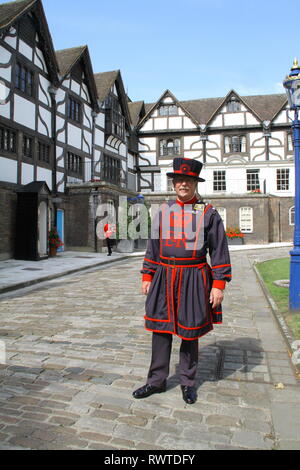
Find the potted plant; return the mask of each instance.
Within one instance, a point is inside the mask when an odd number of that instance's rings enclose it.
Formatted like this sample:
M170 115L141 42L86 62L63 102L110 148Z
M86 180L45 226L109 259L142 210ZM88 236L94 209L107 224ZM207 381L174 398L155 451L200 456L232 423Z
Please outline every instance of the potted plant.
M64 245L64 244L61 240L58 234L56 227L53 227L49 232L49 238L48 236L49 246L49 250L50 256L56 256L57 250L57 248Z
M228 242L228 244L235 245L242 245L244 240L244 235L240 230L239 228L235 227L230 227L226 229L226 234Z

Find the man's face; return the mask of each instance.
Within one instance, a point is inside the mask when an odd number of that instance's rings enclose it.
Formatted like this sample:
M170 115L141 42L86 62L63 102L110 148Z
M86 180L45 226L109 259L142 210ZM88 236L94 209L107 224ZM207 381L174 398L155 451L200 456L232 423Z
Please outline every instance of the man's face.
M173 178L173 184L174 188L179 200L183 202L187 201L193 198L194 195L196 190L197 185L197 181L195 178L187 176L177 176Z

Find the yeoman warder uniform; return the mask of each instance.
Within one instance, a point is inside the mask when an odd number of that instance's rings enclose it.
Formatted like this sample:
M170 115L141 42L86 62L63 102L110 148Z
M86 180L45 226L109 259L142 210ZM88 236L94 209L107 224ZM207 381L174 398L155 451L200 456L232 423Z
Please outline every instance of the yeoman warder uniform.
M225 284L231 280L231 266L226 236L222 220L215 208L194 196L190 201L182 202L178 199L163 204L158 212L152 236L148 243L142 271L144 281L152 281L146 301L145 328L153 332L152 345L152 357L146 385L133 392L134 398L143 398L152 394L165 391L168 374L173 334L181 338L179 373L183 397L188 404L196 402L195 382L198 360L198 339L213 329L213 325L222 323L222 305L213 310L209 301L211 288L215 287L221 290L225 289ZM175 158L173 164L174 172L166 174L170 177L183 176L195 177L198 181L206 181L199 177L203 164L193 159ZM207 261L207 252L210 257L210 266Z

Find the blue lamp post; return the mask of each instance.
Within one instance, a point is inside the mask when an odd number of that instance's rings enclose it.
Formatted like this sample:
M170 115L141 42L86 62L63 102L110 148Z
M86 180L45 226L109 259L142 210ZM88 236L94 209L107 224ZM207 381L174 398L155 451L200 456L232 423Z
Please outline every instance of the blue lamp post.
M291 312L300 311L300 122L298 118L298 113L300 109L300 67L297 59L295 59L289 75L286 78L283 83L287 94L290 109L294 111L294 118L292 126L293 133L294 147L295 173L295 215L294 238L294 247L290 253L291 257L290 266L290 280L289 303L289 308Z

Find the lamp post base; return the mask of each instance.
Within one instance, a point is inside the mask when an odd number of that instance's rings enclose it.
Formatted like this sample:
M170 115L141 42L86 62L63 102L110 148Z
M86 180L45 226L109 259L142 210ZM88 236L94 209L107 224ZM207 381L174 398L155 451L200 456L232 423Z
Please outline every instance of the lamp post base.
M289 301L289 310L293 313L300 313L300 247L295 247L290 253L291 258L290 263L290 280Z

